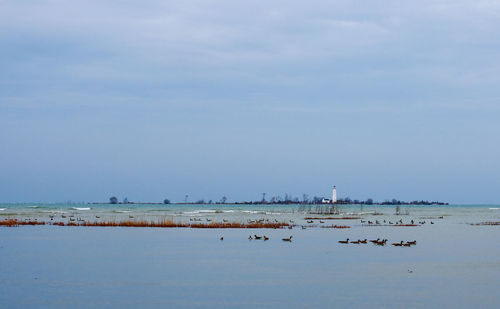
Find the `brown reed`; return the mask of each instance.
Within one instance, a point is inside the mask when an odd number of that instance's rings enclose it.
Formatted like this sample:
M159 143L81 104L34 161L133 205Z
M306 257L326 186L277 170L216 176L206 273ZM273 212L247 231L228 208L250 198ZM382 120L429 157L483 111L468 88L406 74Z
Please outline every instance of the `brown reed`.
M93 222L87 221L79 223L71 222L66 223L62 222L56 222L51 225L64 226L73 226L96 227L149 227L172 228L209 228L213 229L228 228L269 228L276 229L291 226L285 222L263 223L265 222L257 223L259 222L251 223L228 222L190 223L175 222L171 220L162 219L158 221L138 220L112 221L95 221Z
M33 225L31 226L38 225L45 225L46 223L42 221L31 220L25 221L20 220L16 219L8 218L4 220L1 220L0 222L0 226L5 226L12 227L24 225Z

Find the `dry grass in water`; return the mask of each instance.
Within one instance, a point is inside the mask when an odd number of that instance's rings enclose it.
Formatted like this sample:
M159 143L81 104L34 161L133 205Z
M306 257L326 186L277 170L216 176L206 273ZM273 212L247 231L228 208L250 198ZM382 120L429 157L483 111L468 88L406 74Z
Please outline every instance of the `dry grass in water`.
M5 226L12 227L24 225L33 225L31 226L38 225L45 225L46 223L42 221L38 221L34 220L22 221L22 220L7 218L9 219L7 219L0 221L0 226Z
M93 222L87 221L79 223L71 222L67 223L61 222L56 222L52 225L63 226L73 226L96 227L149 227L172 228L210 228L214 229L227 228L270 228L275 229L287 227L289 224L285 222L271 223L249 223L229 222L191 223L173 222L175 221L163 219L158 221L138 220L114 221L95 221Z

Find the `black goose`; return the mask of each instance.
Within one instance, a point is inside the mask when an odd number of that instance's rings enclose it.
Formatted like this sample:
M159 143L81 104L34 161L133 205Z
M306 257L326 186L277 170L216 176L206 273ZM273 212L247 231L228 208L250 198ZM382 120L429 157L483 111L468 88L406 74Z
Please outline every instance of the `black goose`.
M399 242L401 243L392 243L393 246L403 246L403 241Z

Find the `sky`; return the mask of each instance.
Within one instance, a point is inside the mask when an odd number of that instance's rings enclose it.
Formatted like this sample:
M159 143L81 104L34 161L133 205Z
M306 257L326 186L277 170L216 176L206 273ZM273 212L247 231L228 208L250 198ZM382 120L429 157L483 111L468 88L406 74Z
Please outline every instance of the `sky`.
M325 1L276 1L194 0L190 1L26 0L0 0L0 202L107 201L111 195L135 201L183 201L187 194L189 201L226 198L230 201L260 199L262 195L329 196L333 185L337 185L339 198L366 199L436 200L454 203L500 203L500 1Z

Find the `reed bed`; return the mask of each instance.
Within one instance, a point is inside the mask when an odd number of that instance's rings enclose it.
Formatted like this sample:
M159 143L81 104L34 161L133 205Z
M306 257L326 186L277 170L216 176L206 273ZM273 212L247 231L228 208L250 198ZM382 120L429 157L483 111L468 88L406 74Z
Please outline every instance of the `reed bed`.
M361 219L360 217L306 217L305 220L354 220Z
M52 225L63 226L73 226L96 227L149 227L172 228L207 228L211 229L232 228L267 228L276 229L291 226L285 222L261 223L257 222L253 223L225 222L195 223L188 223L176 222L169 220L150 221L146 220L127 220L125 221L95 221L93 222L87 221L79 223L71 222L67 223L61 222L56 222Z
M24 225L33 225L31 226L38 225L45 225L46 223L42 221L31 220L25 221L20 220L16 219L12 219L8 218L10 219L1 220L0 222L0 226L5 226L12 227Z

